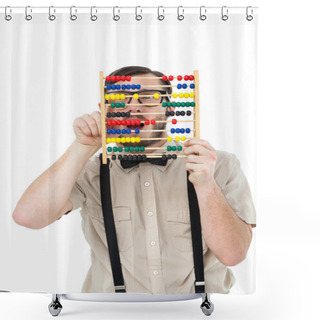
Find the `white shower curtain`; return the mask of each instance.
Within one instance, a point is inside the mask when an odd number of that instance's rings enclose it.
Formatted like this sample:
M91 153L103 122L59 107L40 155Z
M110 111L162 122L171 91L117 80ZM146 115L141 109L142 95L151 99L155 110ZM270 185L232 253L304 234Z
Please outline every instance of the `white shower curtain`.
M1 112L0 123L0 173L0 213L0 290L20 292L81 293L82 284L91 265L90 248L83 235L79 210L75 210L47 227L38 230L28 229L17 224L12 218L12 213L19 199L30 184L62 155L75 138L72 125L75 118L98 109L100 97L99 80L99 71L103 71L105 75L124 66L144 66L168 75L192 74L194 70L199 70L200 86L200 112L201 138L208 140L215 149L227 151L236 155L240 162L255 200L256 144L256 57L258 8L205 8L206 19L200 20L200 8L179 8L184 20L177 19L178 8L165 8L163 21L158 19L158 8L142 8L142 20L135 19L136 13L140 15L140 8L98 8L91 10L98 17L94 22L90 18L90 8L73 8L71 12L78 17L74 20L70 20L70 8L51 8L56 20L48 20L49 8L32 8L32 20L26 20L25 8L0 8L0 105ZM243 262L231 268L236 280L230 293L252 293L255 288L255 242L253 238L247 257ZM4 18L5 12L13 18L8 21ZM113 14L119 14L120 19L115 22ZM253 19L248 19L248 13L252 14ZM225 13L228 19L221 19Z

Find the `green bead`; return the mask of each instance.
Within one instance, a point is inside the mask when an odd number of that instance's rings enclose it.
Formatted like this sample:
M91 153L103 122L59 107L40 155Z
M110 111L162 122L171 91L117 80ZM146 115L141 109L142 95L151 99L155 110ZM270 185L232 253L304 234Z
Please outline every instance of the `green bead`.
M111 103L111 108L114 108L115 107L115 103Z
M177 147L176 149L176 146L172 146L172 151L176 151Z
M181 105L181 103L179 102L177 102L177 107L180 107Z
M112 152L112 147L109 147L107 148L108 152Z
M123 107L125 107L125 103L123 103L125 102L121 103L121 107L125 108Z
M168 102L167 105L169 107L173 106L172 105L172 103Z
M172 105L174 108L176 106L176 102L173 102Z
M120 107L120 103L116 103L116 107L119 108Z
M163 102L162 105L163 107L167 107L167 103L165 102Z
M190 102L187 102L186 105L188 108L190 106Z
M191 102L191 106L194 107L195 106L195 102Z
M137 145L135 148L135 151L139 151L139 147Z
M140 151L145 151L145 147L143 146L141 146L140 149Z
M167 151L171 151L171 146L167 146Z
M123 147L118 147L118 151L121 152L123 151Z
M181 151L182 150L182 146L178 146L178 151Z
M183 102L181 103L182 107L185 107L185 102Z
M130 146L132 147L129 147L129 149L131 152L134 151L134 147Z
M125 147L125 152L129 152L129 147Z
M113 151L116 152L118 151L118 148L117 147L113 147Z

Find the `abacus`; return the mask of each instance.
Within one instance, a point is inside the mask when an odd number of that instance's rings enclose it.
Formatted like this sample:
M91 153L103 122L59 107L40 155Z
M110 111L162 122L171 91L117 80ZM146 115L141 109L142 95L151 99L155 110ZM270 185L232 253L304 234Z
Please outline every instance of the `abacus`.
M116 90L141 89L141 84L131 84L131 76L104 76L102 70L100 73L100 91L102 151L102 163L107 164L107 157L116 160L118 153L118 159L131 160L143 160L147 158L161 157L171 159L176 159L179 157L186 157L181 146L177 146L160 147L156 148L139 146L131 147L106 147L110 143L138 143L144 140L151 140L184 141L189 138L200 138L199 90L199 73L196 69L192 75L176 76L148 77L148 79L161 79L164 81L176 81L179 83L172 85L159 85L160 88L165 87L172 87L171 95L162 90L160 94L156 93L152 96L146 95L140 95L134 92L127 94L117 94ZM131 116L145 115L148 114L158 115L163 113L171 117L176 116L178 119L174 118L171 120L158 120L158 122L170 122L174 125L184 122L191 122L193 129L188 128L166 129L161 131L170 131L171 134L188 134L182 136L176 135L175 137L169 136L166 138L139 138L140 129L134 129L135 137L123 137L127 134L133 133L130 129L115 129L114 126L138 126L141 124L140 120L130 120ZM176 99L193 100L185 102L173 101L161 103L163 108L172 107L180 108L180 110L150 113L110 112L106 113L106 105L114 109L126 108L126 103L120 100L132 99L139 100L139 105L144 105L139 99L150 97L156 99L162 97L166 97ZM146 126L155 124L157 120L146 120L142 123ZM178 120L179 116L192 116L193 120ZM114 138L107 138L108 134L122 134L122 137ZM122 84L105 85L105 81L115 83L122 80ZM153 149L159 151L145 154L145 151ZM193 92L182 92L181 90L191 88ZM115 91L112 94L105 93L105 89ZM135 80L144 78L142 76L134 76ZM173 91L174 88L180 91L179 93ZM117 101L116 104L109 101ZM180 82L185 80L185 84ZM121 117L123 120L116 119ZM148 130L150 132L157 130Z

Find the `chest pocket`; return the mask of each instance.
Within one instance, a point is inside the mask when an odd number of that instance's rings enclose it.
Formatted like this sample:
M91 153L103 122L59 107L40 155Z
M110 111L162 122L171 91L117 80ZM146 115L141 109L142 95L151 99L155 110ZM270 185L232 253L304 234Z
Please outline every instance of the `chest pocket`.
M119 250L121 252L126 251L133 246L133 235L131 215L131 211L130 207L114 207L113 212L115 224L117 238ZM92 219L93 224L100 237L107 246L103 215L101 207L90 207L92 208L87 208L88 214Z
M185 209L167 210L167 225L171 240L171 244L176 248L181 251L188 252L193 251L192 243L191 228L189 209L187 208L183 208ZM203 252L207 252L208 248L202 236Z

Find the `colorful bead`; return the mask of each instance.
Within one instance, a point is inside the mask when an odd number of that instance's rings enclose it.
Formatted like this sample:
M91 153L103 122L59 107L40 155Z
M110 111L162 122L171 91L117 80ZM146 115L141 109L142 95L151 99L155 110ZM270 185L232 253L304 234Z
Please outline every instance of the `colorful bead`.
M189 80L189 76L187 75L185 75L184 78L184 80L188 81Z
M172 119L172 124L177 124L177 120L176 119Z
M110 76L106 76L105 80L108 82L111 80Z
M179 83L177 86L177 89L181 89L182 87L183 86Z
M119 90L120 90L121 86L120 85L116 85L116 89Z
M131 129L127 129L127 134L131 134Z
M116 77L115 76L111 76L111 80L113 83L116 79Z
M185 141L186 139L185 135L184 137L183 135L181 138L181 141Z
M172 148L172 151L176 151L176 146L172 146L171 150Z
M194 80L194 76L192 75L190 75L189 78L189 80Z
M185 133L185 129L183 128L181 128L180 131L180 133Z
M145 121L145 125L149 125L150 122L147 118Z
M167 137L167 141L170 142L172 141L172 137Z
M114 143L116 142L116 139L115 138L111 138L111 142Z
M137 84L136 87L137 89L141 89L141 85L139 84Z
M115 128L114 130L113 128L111 131L111 134L115 134L116 132Z
M125 102L121 103L121 107L125 108L123 107L125 107L125 103L123 103ZM125 99L125 98L124 97L124 99Z
M171 146L167 146L167 151L171 151Z
M190 106L191 105L193 108L195 106L195 102L191 102Z
M105 96L105 100L109 100L110 98L109 94L106 94Z
M116 152L118 151L118 148L117 147L113 147L113 151Z
M178 75L177 78L177 80L181 81L182 80L182 76L180 75Z
M112 132L112 130L111 129L107 129L107 134L111 134Z
M190 93L190 98L193 98L194 97L194 93Z
M131 152L134 151L134 147L129 147L129 149Z
M152 126L153 125L157 122L153 119L151 121Z
M119 138L116 138L116 143L120 143L121 142L121 138L117 137Z
M172 127L170 132L174 134L175 133L175 129L173 128Z
M176 105L176 102L172 102L171 106L172 105L174 107L176 107L177 103Z
M182 151L182 146L178 146L177 149L178 147L178 151Z
M129 126L131 125L131 121L130 120L126 120L126 125Z
M116 81L120 81L121 77L120 76L116 76Z
M180 133L180 129L178 127L176 130L176 133Z
M186 133L190 133L191 129L190 131L190 128L186 128Z
M107 148L108 152L112 152L112 147L109 147Z
M141 141L140 137L136 137L136 142L138 143L142 142Z
M126 79L127 81L131 81L131 76L127 76Z
M180 137L178 135L176 138L175 136L175 141L180 141Z
M126 138L124 137L121 138L121 143L125 143L126 142Z
M170 82L171 81L175 78L171 75L169 77Z
M139 97L139 95L138 94L134 94L133 97L133 98L137 100Z
M135 120L132 120L130 121L132 126L136 125L135 124Z
M140 120L136 120L136 125L140 125L141 123L141 121Z
M181 103L179 102L177 102L177 107L180 107L181 105Z
M116 125L116 121L114 120L111 121L112 126Z
M145 147L143 146L141 146L140 149L141 151L145 151Z
M165 102L163 102L162 105L163 107L167 107L167 103Z
M135 148L135 151L139 151L139 147L137 145Z
M107 122L107 126L111 126L111 121L109 119Z
M129 147L126 146L125 148L125 152L129 152Z
M136 85L134 84L131 85L132 89L136 89Z
M182 98L184 97L184 94L183 93L179 93L179 97Z
M140 130L139 129L135 129L135 133L138 134L140 133Z
M177 98L178 96L178 94L177 93L173 93L172 97L173 95L173 98Z
M189 98L189 93L185 93L184 96L185 98Z
M130 137L126 137L126 142L130 142Z
M121 125L121 120L117 120L116 123L117 125Z
M125 81L126 79L126 77L125 76L121 76L121 81Z
M107 142L108 144L111 143L111 138L107 138Z
M135 137L131 137L130 141L131 143L135 143Z
M167 81L167 76L164 75L162 78L163 81Z
M183 89L187 89L187 84L185 83L182 85Z
M194 84L190 84L190 88L193 89L195 88L195 85Z
M158 99L159 98L159 94L157 93L155 93L154 96L155 99Z
M123 151L123 148L122 147L118 147L118 151L121 152Z

